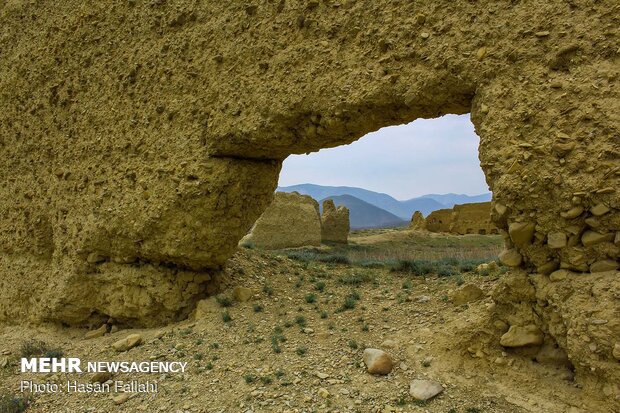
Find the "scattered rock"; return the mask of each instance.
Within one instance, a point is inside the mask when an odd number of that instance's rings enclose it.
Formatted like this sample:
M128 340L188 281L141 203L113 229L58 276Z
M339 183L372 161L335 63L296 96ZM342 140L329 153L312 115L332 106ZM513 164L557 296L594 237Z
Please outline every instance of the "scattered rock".
M499 258L502 263L507 266L514 267L518 267L522 262L522 257L520 253L515 249L510 249L500 252Z
M91 377L90 381L93 383L97 382L98 383L104 383L109 380L111 379L112 375L110 372L97 372Z
M386 339L381 343L380 347L389 349L393 349L397 347L397 345L396 341L390 339Z
M143 340L140 334L132 334L121 340L119 340L111 345L116 351L121 352L128 351L128 350L141 344Z
M130 393L122 393L122 394L114 396L112 399L115 404L119 405L124 403L131 398Z
M414 399L422 401L428 400L438 395L443 392L444 388L440 383L434 381L428 380L413 380L410 385L410 394Z
M367 371L372 374L387 375L392 371L393 366L393 362L390 356L385 352L379 349L369 348L365 348L363 355L363 360L367 367Z
M451 297L451 300L454 305L462 305L470 302L479 300L485 296L484 292L480 288L473 284L466 284L454 292Z
M322 379L326 379L330 376L328 374L320 372L316 372L315 374L318 378Z
M106 260L106 257L99 254L100 253L92 252L87 257L87 262L93 264L95 264L103 262Z
M616 343L614 346L612 353L612 354L615 359L620 361L620 343Z
M95 330L89 331L84 335L84 339L88 340L96 338L101 337L107 332L107 324L103 324L101 327Z
M233 297L236 301L241 302L246 302L250 300L254 294L254 291L250 288L239 286L237 286L233 288Z
M599 272L612 271L618 269L618 262L614 260L609 259L607 260L601 260L597 261L590 265L590 272L595 273Z
M324 398L328 398L330 395L329 391L327 389L323 388L319 388L318 392L317 393L319 397Z
M534 325L527 325L525 326L510 326L509 330L500 338L500 344L505 347L519 347L531 345L539 345L543 343L544 336L540 329Z
M498 266L496 261L492 261L488 263L483 263L477 266L476 268L476 272L478 273L482 273L490 271L494 271L498 269Z

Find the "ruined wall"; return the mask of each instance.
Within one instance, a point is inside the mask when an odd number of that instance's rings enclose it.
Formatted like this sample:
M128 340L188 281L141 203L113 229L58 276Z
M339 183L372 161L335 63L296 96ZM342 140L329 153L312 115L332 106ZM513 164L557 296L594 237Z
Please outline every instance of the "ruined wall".
M453 209L442 209L431 212L426 219L426 229L431 232L449 232L451 227L452 221Z
M491 219L491 213L492 207L491 202L484 202L482 203L473 203L454 206L450 231L452 233L461 235L468 234L498 234L498 229Z
M190 284L165 274L212 271L221 265L271 200L282 159L289 155L348 143L380 127L448 114L470 113L480 139L480 161L494 198L493 221L506 232L507 254L521 269L546 275L557 268L605 274L590 278L589 312L596 314L603 306L618 305L617 296L604 302L609 286L617 282L617 272L599 273L617 266L620 249L619 145L618 48L619 5L613 1L429 1L405 2L307 1L196 2L186 1L66 2L3 2L0 9L0 151L2 155L0 193L0 319L14 321L47 319L72 323L114 310L138 323L152 322L148 314L180 315L206 281L194 275ZM93 282L116 291L127 285L172 283L178 294L166 299L152 291L143 296L128 290L112 302L106 297L93 298L83 285ZM573 355L578 358L593 343L601 360L612 359L610 343L620 341L617 323L608 323L606 339L593 335ZM560 309L551 309L552 293L531 279L542 318L553 316L556 324L569 323ZM619 379L617 369L590 370L590 358L574 362L579 374ZM563 344L571 331L540 324L546 336Z
M323 202L323 212L321 216L321 237L322 241L326 242L347 243L350 229L349 213L349 209L342 205L336 208L333 200L329 199Z
M415 211L413 215L412 216L409 228L413 230L425 230L426 228L426 220L423 215L420 211Z
M250 234L242 239L241 244L266 249L275 249L308 246L319 246L321 242L321 222L318 203L311 197L294 192L290 193L277 192L272 202L256 222Z

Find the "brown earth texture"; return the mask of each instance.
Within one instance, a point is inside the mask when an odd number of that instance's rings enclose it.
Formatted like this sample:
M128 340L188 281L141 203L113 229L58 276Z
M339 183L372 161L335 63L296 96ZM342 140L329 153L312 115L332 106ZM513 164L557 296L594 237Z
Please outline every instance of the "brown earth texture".
M65 387L67 382L90 383L94 374L19 374L19 359L33 339L45 342L44 348L86 361L181 361L189 363L185 374L120 373L101 380L157 382L158 393L33 394L29 412L270 412L441 412L461 413L490 412L514 413L537 412L560 413L613 412L612 396L604 389L588 394L575 380L573 369L556 349L536 345L519 349L500 346L498 338L508 327L494 316L494 295L507 268L497 266L476 271L476 264L497 253L501 237L430 235L391 230L353 233L350 247L327 247L266 252L242 248L229 262L222 280L222 294L203 300L189 320L149 329L125 329L112 320L106 327L110 332L88 339L85 335L98 331L49 325L34 327L0 326L0 393L13 394L22 380L48 381ZM408 242L418 245L415 255L439 264L422 277L410 269L390 266L394 245ZM389 375L369 375L362 356L366 347L382 349L392 359L393 367ZM417 401L409 392L410 383L417 379L437 381L444 391L429 401ZM138 333L142 343L122 353L112 348L115 342ZM349 262L332 263L335 257L348 257ZM248 295L237 293L248 288Z
M493 195L492 220L502 233L505 247L499 259L513 269L497 281L489 317L509 328L510 341L536 341L565 353L584 393L605 395L607 406L617 402L620 379L620 279L617 272L620 254L620 99L618 94L620 5L611 0L437 1L300 1L198 2L187 0L134 0L115 3L68 0L52 2L10 0L0 4L0 261L0 322L8 328L52 328L50 323L79 327L100 325L112 318L122 326L153 327L186 319L201 299L217 291L222 270L243 237L272 200L282 162L289 155L345 144L381 127L449 114L469 114L480 138L479 160ZM471 334L481 335L480 329L471 325Z

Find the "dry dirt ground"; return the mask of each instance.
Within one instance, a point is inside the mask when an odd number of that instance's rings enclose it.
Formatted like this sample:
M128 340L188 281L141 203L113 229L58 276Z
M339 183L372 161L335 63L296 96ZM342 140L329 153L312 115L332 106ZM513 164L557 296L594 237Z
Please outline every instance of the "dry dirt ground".
M20 374L18 362L25 341L42 339L50 349L62 350L65 357L79 357L84 361L187 361L186 374L117 374L112 380L157 381L158 393L133 395L127 399L118 399L118 394L35 394L27 412L417 412L467 413L484 412L610 412L603 402L582 394L568 368L545 366L500 347L488 315L494 304L489 297L457 307L450 300L451 292L469 283L479 286L487 295L503 274L502 269L482 274L474 272L419 276L393 270L370 260L357 265L335 258L347 252L360 253L373 237L378 238L375 247L386 242L389 248L413 235L403 231L354 234L350 248L326 247L313 255L306 250L270 252L242 249L229 262L223 281L222 295L204 300L190 319L156 329L122 329L88 341L83 337L88 330L49 325L34 327L0 326L0 394L21 396L18 389L21 380L64 383L69 379L87 383L93 374ZM493 254L501 241L497 237L443 236L427 242L426 252L435 254L438 249L448 256L463 255L463 251L475 245L475 255ZM382 348L392 356L396 366L388 376L370 375L361 360L365 347ZM409 394L409 383L418 377L440 381L446 390L428 402L416 402ZM143 338L142 344L125 352L116 352L110 345L135 332ZM246 302L233 298L233 286L250 287L255 294ZM373 259L382 254L378 246Z

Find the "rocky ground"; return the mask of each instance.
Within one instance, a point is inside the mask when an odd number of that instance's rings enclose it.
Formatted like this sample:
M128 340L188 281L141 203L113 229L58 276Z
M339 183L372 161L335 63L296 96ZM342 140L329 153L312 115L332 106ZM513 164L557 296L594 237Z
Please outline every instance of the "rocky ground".
M125 329L112 323L88 340L86 330L49 325L35 327L19 326L0 326L0 392L5 410L10 396L21 396L18 390L21 379L64 384L68 379L89 383L93 374L20 374L18 361L30 340L42 340L46 345L41 352L60 351L67 357L79 357L84 361L183 361L189 363L185 374L118 374L110 379L158 382L158 393L34 394L27 412L425 412L460 413L491 412L612 412L603 401L584 394L574 382L570 367L542 364L498 344L501 326L494 326L489 315L494 305L488 295L503 274L501 267L478 271L460 263L461 272L447 271L445 265L424 276L373 263L354 264L330 254L330 247L324 247L317 256L301 251L264 252L242 248L228 264L222 294L202 301L190 319L156 329ZM382 349L390 359L379 359L378 372L387 365L388 375L370 374L363 357L366 348ZM462 253L462 245L471 245L472 237L437 238L445 252ZM431 380L442 392L428 400L416 400L420 390L410 388L424 383L415 380ZM357 251L373 234L366 233L353 238L352 251ZM484 241L481 245L493 253L496 243ZM140 335L131 343L118 343L131 335ZM428 250L437 250L437 245L429 242ZM395 230L397 240L407 235Z

